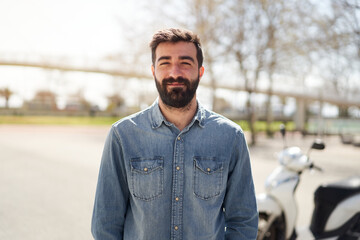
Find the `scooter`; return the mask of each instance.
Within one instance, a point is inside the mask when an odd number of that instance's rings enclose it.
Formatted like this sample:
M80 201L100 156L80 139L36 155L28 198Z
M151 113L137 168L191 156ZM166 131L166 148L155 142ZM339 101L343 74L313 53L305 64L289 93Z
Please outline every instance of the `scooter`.
M303 154L299 147L286 147L280 152L278 160L280 164L268 177L265 183L265 193L256 196L257 201L259 216L258 240L269 239L273 240L298 239L298 234L296 230L297 208L296 200L294 196L297 187L299 183L302 172L309 169L321 170L309 157L310 149L321 150L325 148L325 144L320 140L315 140L311 146L307 155ZM360 240L360 175L342 181L320 186L315 192L314 201L314 207L312 218L307 237L302 236L302 239L333 239ZM285 144L285 127L282 125L281 131Z

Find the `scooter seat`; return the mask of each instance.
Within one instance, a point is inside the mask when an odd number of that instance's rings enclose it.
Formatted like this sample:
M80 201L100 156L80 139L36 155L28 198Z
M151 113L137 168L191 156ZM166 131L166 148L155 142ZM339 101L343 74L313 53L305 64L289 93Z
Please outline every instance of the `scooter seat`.
M324 232L325 225L331 213L340 202L345 199L360 192L360 175L351 178L318 187L315 193L315 197L314 201L315 205L311 222L310 228L317 240L321 236L323 236Z
M354 194L359 193L360 193L360 176L356 176L340 181L321 186L316 190L315 195L315 201L317 200L321 202L328 202L329 204L336 205L344 199Z

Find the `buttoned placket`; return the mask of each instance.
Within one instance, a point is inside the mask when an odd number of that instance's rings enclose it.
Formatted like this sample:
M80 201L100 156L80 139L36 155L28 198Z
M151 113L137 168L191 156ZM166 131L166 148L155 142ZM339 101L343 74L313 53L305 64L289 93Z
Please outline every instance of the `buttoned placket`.
M182 235L183 229L182 230L183 212L183 207L184 173L184 141L182 137L183 136L181 133L175 138L174 153L173 165L173 169L172 200L172 205L171 240L178 240L182 239Z

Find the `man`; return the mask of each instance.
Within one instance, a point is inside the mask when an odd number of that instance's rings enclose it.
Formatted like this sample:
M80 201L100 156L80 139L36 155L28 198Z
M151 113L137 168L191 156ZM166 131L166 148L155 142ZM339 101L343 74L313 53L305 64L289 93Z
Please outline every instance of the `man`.
M196 90L200 80L204 73L203 56L199 38L190 31L178 29L167 29L156 33L150 44L152 51L152 70L159 97L152 106L145 110L121 120L113 125L105 144L99 175L92 222L92 232L95 239L105 240L110 239L141 240L145 239L158 240L178 239L191 240L256 239L258 218L248 150L241 128L229 120L203 108L196 98Z

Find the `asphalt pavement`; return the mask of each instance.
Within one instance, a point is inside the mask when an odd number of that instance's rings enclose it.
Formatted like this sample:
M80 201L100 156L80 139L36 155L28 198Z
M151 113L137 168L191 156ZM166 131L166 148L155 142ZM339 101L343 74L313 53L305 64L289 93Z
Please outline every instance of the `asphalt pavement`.
M98 172L102 150L109 127L91 127L20 125L0 125L0 239L13 240L40 240L44 239L61 240L75 239L80 240L92 239L90 231L90 225ZM344 178L360 173L360 148L349 145L342 145L338 137L327 137L323 139L328 147L322 151L313 151L311 155L324 170L322 173L312 172L304 172L296 196L299 208L298 226L307 225L310 221L313 204L313 192L319 184ZM257 193L264 191L263 184L268 174L277 166L276 153L282 149L283 145L281 136L277 135L272 140L259 135L258 144L254 147L250 147L253 174ZM311 136L304 138L298 134L288 134L287 144L300 146L306 151L315 138Z

